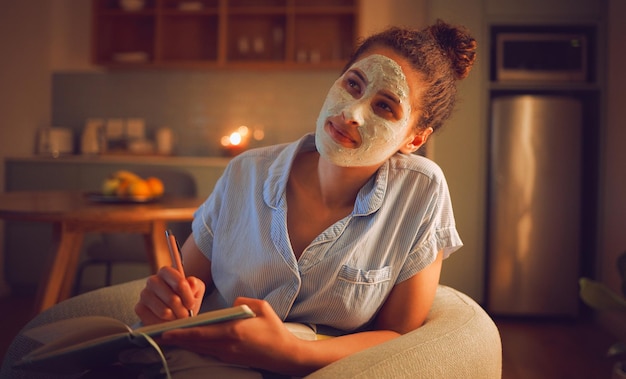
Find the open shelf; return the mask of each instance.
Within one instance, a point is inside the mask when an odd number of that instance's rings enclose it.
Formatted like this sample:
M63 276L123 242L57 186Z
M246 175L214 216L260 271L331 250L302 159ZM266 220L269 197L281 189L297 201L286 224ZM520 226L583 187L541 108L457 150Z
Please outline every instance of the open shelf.
M135 67L150 67L173 68L179 67L220 68L238 68L341 67L351 52L355 42L359 0L146 0L140 9L130 11L122 9L121 0L93 0L93 59L95 64L112 68Z

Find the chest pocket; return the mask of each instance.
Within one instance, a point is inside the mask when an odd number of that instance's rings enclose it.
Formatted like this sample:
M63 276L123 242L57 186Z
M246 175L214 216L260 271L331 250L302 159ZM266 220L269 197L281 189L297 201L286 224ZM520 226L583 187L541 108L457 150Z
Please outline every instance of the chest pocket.
M379 283L389 281L391 276L390 271L390 267L386 266L380 269L369 270L365 270L353 268L343 264L338 274L338 278L339 280L354 284L371 285L375 285Z
M391 267L387 266L379 269L367 270L359 269L343 265L338 274L336 286L336 290L346 303L347 308L352 310L355 314L365 312L360 316L364 318L362 321L366 321L383 302L391 288Z

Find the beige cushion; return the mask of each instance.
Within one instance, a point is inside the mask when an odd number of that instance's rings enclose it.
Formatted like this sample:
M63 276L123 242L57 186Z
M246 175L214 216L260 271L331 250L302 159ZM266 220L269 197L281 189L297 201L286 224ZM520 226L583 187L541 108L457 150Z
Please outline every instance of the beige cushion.
M431 311L425 325L414 331L398 338L358 353L334 363L308 376L307 379L335 378L427 378L431 379L438 378L446 379L461 378L465 379L476 378L486 379L491 378L501 378L502 362L502 353L500 335L494 322L478 304L466 295L452 288L440 285Z
M502 361L500 337L496 326L483 309L469 297L451 287L439 286L433 307L424 326L415 331L336 362L308 376L309 379L332 378L430 378L450 379L455 378L500 378ZM130 325L137 321L133 308L145 283L143 279L90 292L66 300L43 312L28 323L24 329L61 319L86 315L98 315L115 317ZM11 364L37 345L20 334L15 339L6 354L0 374L1 379L38 378L53 378L62 376L39 375L32 373L11 370Z

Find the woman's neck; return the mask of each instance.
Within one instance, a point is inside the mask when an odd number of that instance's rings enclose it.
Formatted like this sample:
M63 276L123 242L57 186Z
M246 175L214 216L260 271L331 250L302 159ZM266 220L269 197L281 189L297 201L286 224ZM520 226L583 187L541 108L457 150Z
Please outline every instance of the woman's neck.
M308 152L300 155L297 159L298 168L296 171L296 180L309 190L317 192L317 195L322 204L328 207L353 207L355 201L359 191L377 170L381 166L361 167L343 167L337 166L322 157L316 152Z

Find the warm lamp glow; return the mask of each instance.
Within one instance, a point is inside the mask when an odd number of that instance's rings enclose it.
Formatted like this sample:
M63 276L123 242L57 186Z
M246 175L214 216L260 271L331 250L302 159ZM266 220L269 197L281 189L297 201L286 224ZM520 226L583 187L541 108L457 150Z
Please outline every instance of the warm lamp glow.
M237 155L249 147L249 143L251 139L258 141L262 140L264 137L264 133L262 129L255 129L251 131L249 127L241 125L233 132L220 138L220 143L225 154L232 156Z

